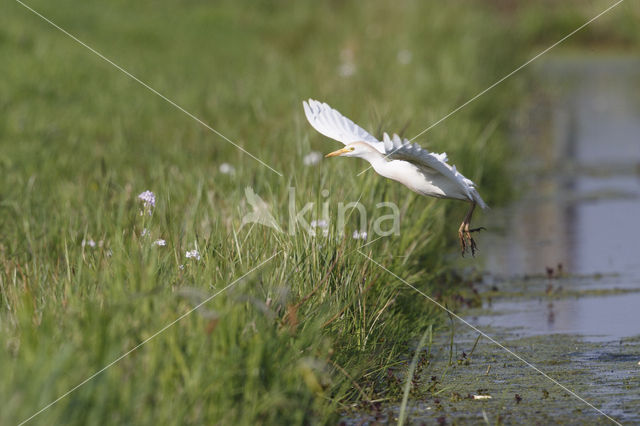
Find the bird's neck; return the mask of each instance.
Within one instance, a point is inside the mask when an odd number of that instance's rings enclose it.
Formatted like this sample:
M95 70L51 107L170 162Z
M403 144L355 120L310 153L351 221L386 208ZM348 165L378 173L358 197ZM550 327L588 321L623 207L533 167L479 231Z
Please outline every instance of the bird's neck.
M384 155L377 151L371 151L363 155L362 158L369 162L373 169L379 174L386 177L392 177L389 175L392 171L388 169L389 162Z
M364 153L360 154L360 157L370 163L373 168L376 169L379 167L383 167L387 162L383 154L376 150L373 149Z

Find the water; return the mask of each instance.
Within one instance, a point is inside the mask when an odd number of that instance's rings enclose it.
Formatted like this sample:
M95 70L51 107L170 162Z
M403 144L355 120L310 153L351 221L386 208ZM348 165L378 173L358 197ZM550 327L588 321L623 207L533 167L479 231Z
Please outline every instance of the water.
M483 282L477 285L484 306L461 312L465 319L602 411L625 424L640 424L640 209L640 59L608 57L548 59L537 69L539 93L520 118L514 140L521 155L513 178L520 186L521 197L508 208L491 210L483 217L476 218L476 225L484 225L490 230L477 236L481 251L476 260L487 266ZM485 338L467 326L452 321L452 340L441 334L417 380L430 390L411 399L407 409L410 424L612 424L611 420ZM349 424L395 424L400 406L394 403L344 419ZM492 397L480 400L472 398L478 394Z
M538 71L538 83L543 93L523 117L516 140L525 159L518 172L522 197L508 208L492 212L491 232L483 237L483 257L489 273L481 286L486 293L483 309L469 312L468 321L489 333L618 421L636 423L640 419L640 250L640 58L558 58L547 61ZM610 421L576 398L568 397L563 405L545 404L538 408L554 422L578 423ZM501 377L487 383L501 381L515 391L545 386L562 392L559 388L519 362L501 371ZM492 360L503 350L493 346L480 354L481 359ZM457 337L457 345L467 347L474 336L465 330ZM513 381L524 373L532 385L513 388ZM460 380L468 380L469 371L459 370ZM511 421L527 419L514 414Z
M620 58L560 58L546 62L539 70L539 84L545 94L525 115L517 140L527 159L521 168L522 198L506 209L490 212L493 218L490 228L499 230L482 236L483 259L486 263L491 285L510 292L513 282L528 275L529 279L519 298L508 297L492 301L491 314L472 317L477 326L508 324L525 335L560 333L578 334L592 341L613 340L640 335L640 59ZM551 286L553 298L540 297L541 289ZM553 268L556 278L545 278L547 268ZM621 289L639 291L620 294ZM560 297L566 291L571 292L571 297ZM561 263L563 274L556 272Z
M488 326L495 326L503 324L508 324L520 334L527 335L542 335L556 333L581 335L585 340L596 342L603 342L620 339L638 334L638 310L640 306L640 298L637 293L620 295L568 298L549 301L543 299L512 301L503 301L493 304L491 309L502 314L476 317L472 322L482 329ZM640 353L637 360L640 361Z

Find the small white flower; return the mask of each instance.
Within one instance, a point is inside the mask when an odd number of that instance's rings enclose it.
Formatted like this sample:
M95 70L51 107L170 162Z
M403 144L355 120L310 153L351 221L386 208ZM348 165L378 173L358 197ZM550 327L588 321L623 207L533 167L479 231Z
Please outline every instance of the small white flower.
M147 228L144 228L141 233L142 238L143 237L149 235L149 232Z
M163 239L159 239L155 241L154 242L153 244L157 246L166 246L166 241Z
M200 260L201 257L199 253L195 248L194 250L188 251L185 254L187 258L193 258L196 260Z
M329 228L328 230L329 225L328 221L324 220L315 220L311 221L310 226L309 235L314 236L315 238L316 234L315 228L319 228L323 230L323 236L326 236L325 237L329 235Z
M406 65L412 62L412 54L409 50L405 49L398 51L397 58L398 62L403 65Z
M338 69L339 75L342 77L349 77L353 76L356 72L355 57L355 53L352 47L344 47L340 53L341 63Z
M155 207L155 195L152 191L147 190L138 195L138 199L142 200L144 202L144 206L147 207Z
M219 167L219 171L224 174L234 175L235 173L235 168L231 165L227 163L222 163Z
M316 228L317 227L323 229L329 228L328 227L329 225L327 221L325 220L313 220L310 225L312 228Z
M310 166L319 163L322 158L322 154L316 151L311 151L310 153L303 157L303 164L306 166Z
M96 242L92 239L90 239L87 241L83 239L81 246L84 247L87 245L90 247L95 248L96 246Z
M353 76L356 72L356 67L354 63L349 62L345 62L340 65L338 69L338 72L341 77L347 78Z
M358 232L357 230L353 232L352 238L360 240L358 239L366 240L368 235L366 231Z
M182 265L179 265L179 269L182 270L184 269L184 264L180 264Z

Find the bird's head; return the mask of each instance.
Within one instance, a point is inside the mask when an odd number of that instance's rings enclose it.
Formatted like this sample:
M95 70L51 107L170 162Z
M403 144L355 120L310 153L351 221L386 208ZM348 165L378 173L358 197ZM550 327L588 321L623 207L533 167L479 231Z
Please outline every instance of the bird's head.
M350 157L357 157L364 158L374 152L378 153L375 149L368 144L363 142L355 142L347 145L343 148L325 155L325 157L333 157L337 156Z

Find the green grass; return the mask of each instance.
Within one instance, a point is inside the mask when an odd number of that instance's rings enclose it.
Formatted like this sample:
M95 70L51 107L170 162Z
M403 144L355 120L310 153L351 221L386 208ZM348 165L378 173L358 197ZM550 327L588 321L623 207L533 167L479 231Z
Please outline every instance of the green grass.
M388 382L387 369L407 359L409 344L444 319L438 309L357 253L361 242L332 232L329 238L275 232L259 225L241 227L242 216L249 211L243 189L250 187L271 206L280 223L288 221L288 187L296 187L297 204L330 202L333 218L338 201L361 201L374 216L376 202L392 201L402 208L401 234L366 246L366 253L426 292L452 304L457 280L452 261L459 258L455 231L466 207L458 202L423 199L396 184L379 178L372 170L357 178L365 163L337 159L306 168L301 160L311 149L327 152L338 146L309 128L300 101L309 97L325 100L368 129L405 130L410 138L523 62L527 53L522 39L494 12L467 3L369 2L366 7L340 2L175 2L46 2L39 0L27 3L284 174L279 177L32 14L17 3L9 3L0 17L0 57L4 58L0 83L0 318L0 424L19 423L272 255L274 259L33 419L36 424L212 424L298 424L335 422L342 409L359 401L400 397L401 391ZM484 96L418 140L430 150L446 151L463 173L476 181L489 205L507 197L505 129L521 89L515 78ZM139 193L148 189L158 196L152 216L140 215ZM358 70L349 78L338 74L341 56L352 56ZM411 51L412 61L404 66L396 58L401 50ZM223 161L236 167L234 176L218 172ZM202 255L199 262L184 256L196 246ZM167 239L166 248L151 244L157 238ZM97 248L82 244L83 240L101 242ZM348 230L355 230L358 218L353 215Z

